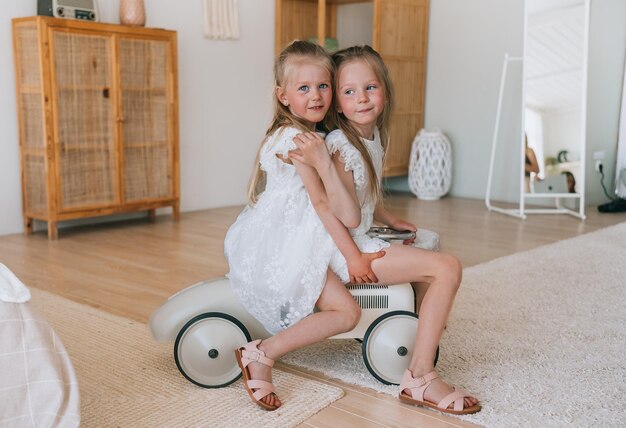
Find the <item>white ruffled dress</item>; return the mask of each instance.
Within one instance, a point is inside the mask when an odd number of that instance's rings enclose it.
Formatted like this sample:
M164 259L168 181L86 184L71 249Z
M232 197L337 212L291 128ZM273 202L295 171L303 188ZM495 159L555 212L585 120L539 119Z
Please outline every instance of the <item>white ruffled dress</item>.
M375 203L369 194L368 184L370 179L361 153L350 143L344 133L340 130L333 130L326 138L326 144L331 155L339 151L346 171L352 171L357 197L361 207L361 224L356 228L350 229L350 233L361 252L368 253L374 253L390 246L388 242L375 238L371 238L366 234L372 226L375 207ZM379 131L376 127L373 140L362 139L372 159L376 175L375 179L381 181L384 151L381 143ZM342 254L337 249L331 260L331 268L344 283L349 283L347 264Z
M234 293L243 305L270 333L274 334L292 325L312 312L326 281L327 269L337 248L315 211L301 179L293 165L284 162L276 155L288 156L288 151L296 148L293 137L302 131L291 127L284 127L269 137L262 147L259 158L261 167L266 172L266 187L255 205L246 207L228 231L225 240L225 253L230 269L229 278Z

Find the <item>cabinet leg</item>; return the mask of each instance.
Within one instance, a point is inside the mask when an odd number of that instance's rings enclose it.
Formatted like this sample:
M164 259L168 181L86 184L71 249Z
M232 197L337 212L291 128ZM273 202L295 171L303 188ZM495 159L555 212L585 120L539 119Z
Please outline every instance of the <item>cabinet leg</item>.
M177 222L180 220L180 207L178 202L173 205L172 206L172 210L173 220Z
M156 220L156 209L150 209L146 212L148 212L148 217L151 222L155 222Z
M48 224L48 236L49 240L54 240L58 239L58 226L57 222L53 221L49 221Z
M33 218L25 217L24 220L24 232L26 235L30 235L33 234L33 226L34 220Z

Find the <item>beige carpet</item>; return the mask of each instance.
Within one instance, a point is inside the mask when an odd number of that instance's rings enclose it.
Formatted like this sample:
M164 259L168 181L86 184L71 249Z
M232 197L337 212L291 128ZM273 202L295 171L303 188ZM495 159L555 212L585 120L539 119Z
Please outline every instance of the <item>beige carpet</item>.
M172 345L153 342L146 325L120 317L32 288L32 306L45 317L61 338L72 360L80 387L82 427L125 427L198 426L225 427L246 426L269 427L288 427L297 425L344 395L341 389L275 370L274 381L284 405L276 412L266 412L251 403L240 380L226 388L216 389L204 389L187 382L177 370L172 354Z
M490 427L526 426L531 427L625 427L626 420L626 222L599 231L495 260L464 270L464 277L447 330L442 340L438 370L444 377L478 395L483 400L483 410L478 414L463 417L468 421ZM394 395L398 388L383 386L371 376L362 362L359 344L354 341L331 340L288 355L283 362L322 372L332 377Z

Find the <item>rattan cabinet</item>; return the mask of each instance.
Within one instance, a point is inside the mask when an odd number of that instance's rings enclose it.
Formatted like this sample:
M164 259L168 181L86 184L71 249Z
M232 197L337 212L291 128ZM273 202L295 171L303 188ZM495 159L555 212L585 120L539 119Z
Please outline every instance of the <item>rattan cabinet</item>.
M26 233L33 233L33 218L47 222L49 239L56 239L58 222L79 218L133 211L146 210L153 217L157 208L171 206L175 220L179 217L177 63L176 33L171 31L41 17L13 19L14 50L22 173L23 209Z
M407 175L411 144L418 130L423 127L425 78L428 28L428 0L276 0L276 52L295 39L306 40L312 38L322 41L327 38L338 38L339 47L347 47L356 44L369 44L381 54L390 72L396 94L396 108L393 115L390 134L391 140L386 155L383 174L388 177Z

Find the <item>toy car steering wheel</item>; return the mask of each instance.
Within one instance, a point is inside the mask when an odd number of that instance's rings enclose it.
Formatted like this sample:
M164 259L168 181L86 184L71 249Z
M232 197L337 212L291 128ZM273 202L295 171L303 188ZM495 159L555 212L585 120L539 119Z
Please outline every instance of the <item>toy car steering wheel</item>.
M387 227L371 227L367 233L367 235L373 238L378 238L386 241L397 240L405 241L408 240L415 239L416 233L412 231L400 231Z

